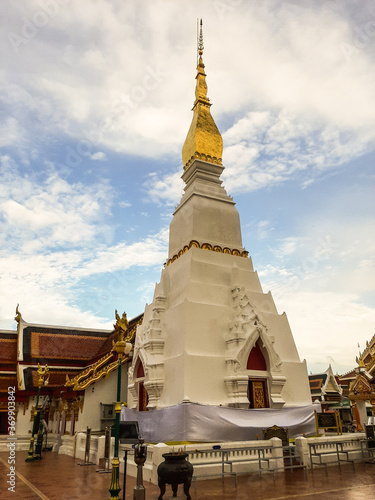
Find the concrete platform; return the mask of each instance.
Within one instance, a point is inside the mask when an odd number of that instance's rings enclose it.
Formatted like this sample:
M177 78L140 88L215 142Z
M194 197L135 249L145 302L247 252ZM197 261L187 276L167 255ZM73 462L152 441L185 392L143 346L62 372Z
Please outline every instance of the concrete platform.
M191 500L233 500L266 500L302 499L307 500L371 500L375 498L375 464L356 463L354 472L351 464L327 467L327 475L324 469L309 470L306 479L303 470L288 471L277 473L274 479L272 474L238 476L237 489L233 477L197 481L191 488ZM16 451L16 477L15 492L9 491L7 481L9 477L8 453L0 452L0 498L6 500L102 500L109 499L110 474L101 474L96 472L97 466L77 466L81 461L65 455L60 455L50 452L45 452L41 461L29 463L25 462L27 451ZM145 482L146 500L157 499L159 494L158 486ZM126 500L133 499L134 478L127 477ZM163 499L169 500L173 498L169 485ZM185 499L181 485L176 498ZM122 474L119 479L122 486ZM123 499L121 490L119 499Z

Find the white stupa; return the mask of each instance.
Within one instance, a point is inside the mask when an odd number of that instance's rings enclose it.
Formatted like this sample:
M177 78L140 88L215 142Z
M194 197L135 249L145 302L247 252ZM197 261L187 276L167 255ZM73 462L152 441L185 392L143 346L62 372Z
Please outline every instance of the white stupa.
M129 386L128 407L137 410L161 409L188 401L205 405L226 406L241 408L279 408L310 405L311 401L306 364L300 360L286 314L278 314L271 293L264 293L247 251L242 246L240 219L233 200L225 191L220 176L224 168L222 164L222 138L211 115L202 57L203 41L201 32L199 43L199 57L193 119L182 152L184 171L182 177L185 183L184 194L175 211L170 227L168 259L155 290L152 303L146 306L142 325L138 326L132 366L129 371Z

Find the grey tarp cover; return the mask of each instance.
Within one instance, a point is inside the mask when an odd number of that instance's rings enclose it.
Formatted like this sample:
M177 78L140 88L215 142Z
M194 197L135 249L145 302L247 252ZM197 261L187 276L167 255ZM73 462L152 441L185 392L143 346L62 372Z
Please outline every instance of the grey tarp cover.
M236 441L247 441L256 439L256 434L262 440L262 430L273 425L288 428L290 438L304 434L312 434L316 431L314 413L316 405L283 408L278 410L274 409L241 409L204 405L192 403L183 403L178 405L152 411L140 412L123 407L121 411L121 421L138 421L141 436L147 442L156 443L160 442L183 441L215 442Z

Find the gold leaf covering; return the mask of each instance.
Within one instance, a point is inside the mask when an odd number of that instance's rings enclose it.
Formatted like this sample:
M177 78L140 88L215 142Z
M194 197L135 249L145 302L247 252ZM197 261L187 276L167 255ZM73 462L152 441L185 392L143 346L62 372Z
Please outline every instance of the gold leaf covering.
M199 59L196 80L197 80L195 94L196 98L193 108L193 119L182 149L182 158L185 171L195 158L221 165L222 161L223 141L220 133L211 115L210 110L211 104L207 95L206 75L204 71L205 66L202 59L203 47L202 20L201 20L199 43Z

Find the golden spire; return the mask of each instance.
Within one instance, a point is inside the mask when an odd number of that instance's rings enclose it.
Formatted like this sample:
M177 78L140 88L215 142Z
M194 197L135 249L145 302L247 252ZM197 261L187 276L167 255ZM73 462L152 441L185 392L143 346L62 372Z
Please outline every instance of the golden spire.
M193 119L182 149L182 158L185 171L195 158L221 165L222 159L223 144L221 135L211 115L210 110L211 104L207 95L207 86L205 78L204 66L202 58L204 46L203 45L203 38L202 19L200 22L200 30L198 40L198 53L199 57L198 61L197 70L195 96L196 97L193 108Z

